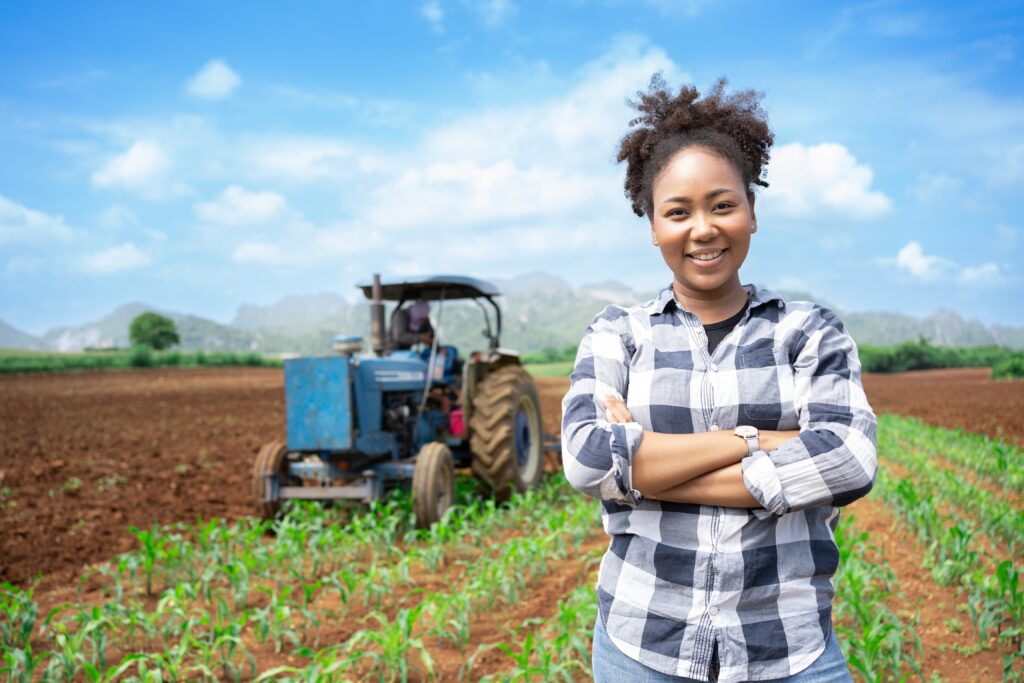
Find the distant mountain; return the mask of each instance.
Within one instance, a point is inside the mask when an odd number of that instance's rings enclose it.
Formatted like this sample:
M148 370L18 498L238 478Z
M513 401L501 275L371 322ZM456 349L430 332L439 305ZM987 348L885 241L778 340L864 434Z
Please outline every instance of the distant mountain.
M125 347L129 345L128 328L132 319L144 311L152 310L168 316L167 312L139 303L128 303L119 307L106 316L94 322L76 326L63 326L48 330L42 337L48 348L59 351L79 351L85 348L104 348Z
M361 334L369 342L369 307L365 299L352 303L339 293L322 293L287 296L269 305L241 305L229 324L136 303L125 304L97 321L83 325L53 328L40 338L24 333L0 321L0 348L47 349L67 351L95 348L128 346L128 325L142 311L154 310L175 320L185 350L255 351L269 354L290 353L311 354L328 352L333 334ZM576 288L553 274L536 271L493 282L505 295L499 300L502 310L502 345L525 353L577 344L595 315L610 303L626 305L651 299L657 292L640 292L612 279ZM970 345L997 344L1024 349L1024 328L999 325L988 327L975 320L965 320L954 312L943 308L922 319L891 312L852 312L841 309L809 293L777 289L765 284L788 300L811 300L835 310L858 343L891 345L923 336L938 345ZM441 308L436 302L431 309L435 320L441 312L441 338L465 351L483 348L487 342L482 332L487 324L496 325L489 309L487 322L479 306L468 302L448 302Z
M0 320L0 348L10 348L34 350L43 350L47 348L47 344L43 340L28 333L22 331Z

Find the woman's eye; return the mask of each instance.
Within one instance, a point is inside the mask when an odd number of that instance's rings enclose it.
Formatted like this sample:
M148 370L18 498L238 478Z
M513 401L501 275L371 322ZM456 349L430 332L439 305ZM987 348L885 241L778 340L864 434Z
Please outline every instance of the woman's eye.
M715 205L715 210L727 210L733 207L733 204L727 202L723 202Z
M669 211L666 215L666 217L679 217L688 215L684 209L679 208L673 209Z

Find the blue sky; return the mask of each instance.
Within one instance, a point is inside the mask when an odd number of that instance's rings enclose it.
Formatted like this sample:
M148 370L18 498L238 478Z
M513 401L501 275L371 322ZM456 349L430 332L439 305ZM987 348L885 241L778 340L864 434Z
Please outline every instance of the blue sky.
M353 283L376 271L389 275L453 272L502 278L540 268L580 285L615 278L640 291L664 285L671 276L621 191L623 169L614 163L615 148L631 115L624 99L662 69L671 85L694 81L702 89L724 74L732 87L761 89L776 139L766 190L757 199L759 228L740 278L763 286L805 290L848 310L888 310L923 316L942 306L984 322L1024 325L1024 225L1019 206L1024 193L1024 10L1020 3L747 3L707 0L593 1L433 0L409 3L5 2L0 18L0 318L28 332L91 320L130 300L228 321L240 303L269 303L286 294L332 291L354 296Z

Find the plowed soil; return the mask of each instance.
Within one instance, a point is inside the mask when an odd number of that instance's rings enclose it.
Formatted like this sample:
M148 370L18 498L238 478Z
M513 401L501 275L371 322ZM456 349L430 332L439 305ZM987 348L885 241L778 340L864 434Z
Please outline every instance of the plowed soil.
M989 368L929 370L891 374L869 373L864 375L863 382L869 402L876 413L892 413L908 416L917 416L939 426L986 434L1024 447L1024 379L991 381Z
M134 538L126 529L215 517L237 518L251 513L251 465L261 444L284 436L283 376L279 369L229 368L20 375L0 377L0 581L26 585L36 576L44 576L43 587L64 582L80 573L83 567L134 547ZM1024 443L1024 382L991 382L985 368L864 376L868 397L875 411L916 415L940 425L984 432ZM545 432L559 433L560 402L569 382L564 378L537 378L544 414Z

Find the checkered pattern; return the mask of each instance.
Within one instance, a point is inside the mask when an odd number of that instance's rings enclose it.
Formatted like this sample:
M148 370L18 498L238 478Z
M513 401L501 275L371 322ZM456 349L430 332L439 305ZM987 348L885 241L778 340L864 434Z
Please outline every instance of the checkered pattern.
M595 318L582 340L563 407L562 442L565 474L574 488L601 499L603 524L612 541L601 563L598 587L600 614L614 643L627 655L658 671L708 681L712 647L717 640L720 664L719 681L764 680L788 676L807 668L824 650L830 633L833 578L839 559L834 533L841 507L868 493L876 475L875 417L862 389L857 348L832 310L809 302L787 301L766 289L744 284L751 297L747 313L709 357L702 321L677 302L669 286L655 300L628 308L609 306ZM742 460L744 483L763 508L740 509L646 500L632 485L630 467L644 431L697 434L744 424L770 430L800 430L800 435L772 452L760 450ZM612 425L605 420L599 396L616 393L624 397L635 422Z

